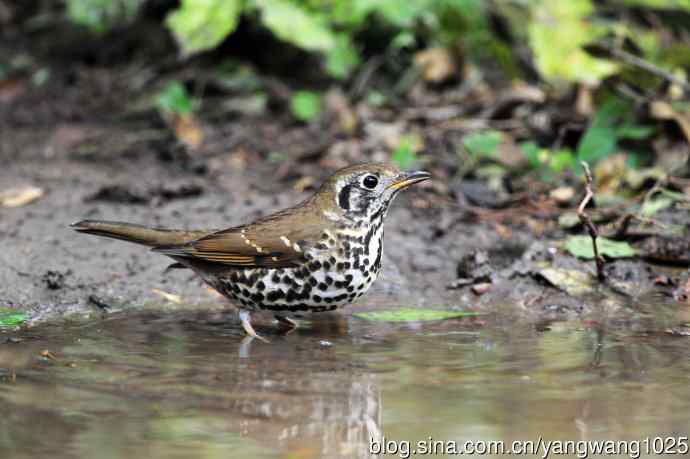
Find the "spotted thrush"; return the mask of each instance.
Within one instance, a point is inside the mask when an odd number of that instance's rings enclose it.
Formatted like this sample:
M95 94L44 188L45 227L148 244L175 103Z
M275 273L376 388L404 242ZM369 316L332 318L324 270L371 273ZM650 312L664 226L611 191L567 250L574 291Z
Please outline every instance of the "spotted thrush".
M401 189L430 178L427 172L403 172L389 164L363 164L345 168L332 175L313 196L295 206L261 218L252 223L219 231L188 231L153 228L120 222L85 220L70 225L77 231L142 244L175 260L173 267L189 268L196 272L205 282L238 305L240 319L245 331L252 337L258 337L251 324L250 312L260 310L272 310L279 321L294 325L286 313L331 311L357 299L369 289L381 270L381 262L384 220L390 204Z

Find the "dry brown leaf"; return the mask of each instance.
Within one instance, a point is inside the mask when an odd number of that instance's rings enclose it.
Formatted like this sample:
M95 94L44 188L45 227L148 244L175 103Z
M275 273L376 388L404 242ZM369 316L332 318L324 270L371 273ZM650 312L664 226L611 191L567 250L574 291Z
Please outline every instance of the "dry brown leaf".
M562 205L567 204L574 198L575 194L575 189L572 187L566 186L564 187L559 187L551 190L549 194L550 198L554 199L557 203Z
M173 121L174 132L178 140L185 144L188 147L193 150L198 149L202 144L204 140L204 134L197 121L192 115L187 114L183 115L176 115Z
M458 68L453 55L447 48L437 47L415 53L414 62L421 70L424 80L434 83L440 83L449 79L458 74Z
M9 189L2 192L0 192L0 205L3 207L20 207L35 201L44 195L43 189L36 187L27 185Z
M668 120L672 120L676 122L683 132L686 138L690 143L690 115L676 111L669 102L661 101L653 101L650 106L650 112L651 116L657 119Z
M353 134L356 130L358 126L358 120L357 115L351 106L348 100L342 92L334 90L328 92L326 99L326 106L328 110L336 115L338 125L342 131L348 134Z

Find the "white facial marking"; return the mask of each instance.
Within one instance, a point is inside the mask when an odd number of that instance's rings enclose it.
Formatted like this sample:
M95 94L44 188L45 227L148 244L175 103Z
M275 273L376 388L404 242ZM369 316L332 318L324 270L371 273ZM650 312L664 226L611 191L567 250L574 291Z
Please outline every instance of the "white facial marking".
M283 236L280 237L280 238L283 243L288 247L292 246L290 241L287 237Z
M323 215L330 220L334 221L338 221L340 220L340 216L333 212L325 210L324 212L323 210Z

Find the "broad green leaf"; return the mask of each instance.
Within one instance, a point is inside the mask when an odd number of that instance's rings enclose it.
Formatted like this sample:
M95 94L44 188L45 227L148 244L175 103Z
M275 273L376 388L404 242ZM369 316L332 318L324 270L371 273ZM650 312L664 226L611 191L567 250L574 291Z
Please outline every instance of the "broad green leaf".
M598 236L597 243L599 254L613 258L619 258L632 257L637 255L637 250L626 242L616 241ZM594 255L591 237L582 235L570 236L565 243L565 249L574 256L587 259L593 259Z
M351 0L353 10L356 17L360 18L359 23L368 15L374 13L380 16L390 23L401 28L409 27L424 14L431 12L435 0L418 0L410 1L388 0Z
M629 103L616 97L610 97L598 108L590 124L591 127L609 127L615 125L630 115L632 107Z
M17 310L3 307L0 307L0 328L16 327L22 324L28 320L28 316L26 313L18 311Z
M440 310L418 309L410 308L408 309L403 309L384 311L367 312L355 313L354 316L368 320L390 322L417 322L442 320L452 318L480 315L476 312L462 311L450 311Z
M400 168L404 170L409 168L416 160L416 155L414 147L414 142L409 139L401 139L401 140L398 146L395 150L392 155L392 159Z
M131 20L135 17L143 0L68 0L66 5L67 9L67 14L71 21L89 28L97 32L103 32L113 25Z
M192 112L194 107L193 101L189 96L185 87L180 82L174 81L166 86L156 97L155 102L158 109L164 112L179 114L188 114Z
M181 6L166 17L166 25L172 32L184 55L189 55L214 48L220 43L236 28L242 7L242 0L182 0Z
M463 144L472 157L476 158L489 157L494 157L502 140L502 134L498 131L487 131L470 134L464 137Z
M528 160L530 167L536 169L542 166L541 150L538 145L534 142L523 142L519 144L520 149Z
M616 132L614 128L605 126L590 126L580 140L577 150L577 158L579 161L594 162L609 155L615 151L617 144Z
M532 13L532 19L528 27L528 36L538 70L547 79L592 84L596 84L603 78L614 73L617 69L617 64L590 56L581 48L607 32L607 28L594 23L589 19L594 10L591 0L571 0L565 1L535 0L529 3Z
M327 52L332 50L336 45L335 35L320 15L302 8L297 4L284 0L255 0L255 4L261 11L261 22L280 39L293 44L303 49L307 50Z
M357 52L348 36L344 34L340 34L336 38L334 47L327 53L326 69L331 76L342 79L347 77L355 67L359 66L360 60L359 53Z
M549 165L551 170L558 173L575 168L576 164L576 160L573 154L570 150L566 149L558 150L553 152L549 160Z
M298 119L305 122L312 121L317 118L320 113L322 108L321 103L321 96L317 93L309 91L298 91L291 97L291 110L294 116Z

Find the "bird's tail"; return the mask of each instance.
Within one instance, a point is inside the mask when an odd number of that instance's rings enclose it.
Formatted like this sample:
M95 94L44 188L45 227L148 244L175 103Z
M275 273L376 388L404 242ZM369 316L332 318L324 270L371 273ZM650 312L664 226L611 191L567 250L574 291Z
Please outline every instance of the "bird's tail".
M87 220L83 220L69 225L78 232L123 240L152 247L163 245L170 245L183 244L200 238L210 233L212 231L192 231L176 230L157 228L152 228L129 223L109 221Z

